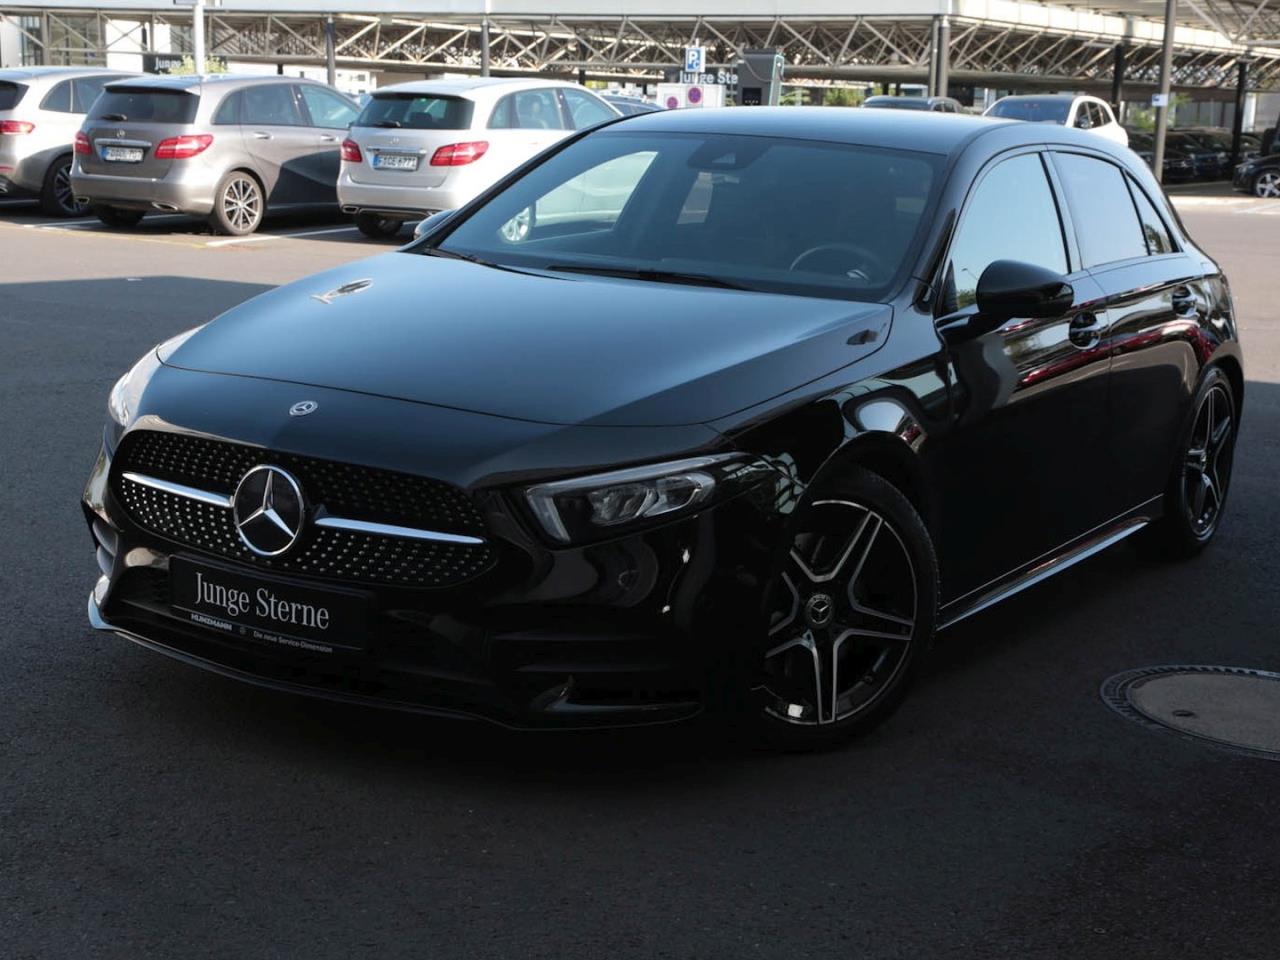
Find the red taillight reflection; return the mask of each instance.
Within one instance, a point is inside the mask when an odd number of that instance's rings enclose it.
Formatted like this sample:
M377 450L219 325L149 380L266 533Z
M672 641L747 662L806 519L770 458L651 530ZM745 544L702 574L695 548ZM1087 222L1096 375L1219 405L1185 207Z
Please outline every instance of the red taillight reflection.
M341 160L348 162L354 162L358 163L363 161L362 153L357 143L350 139L345 139L341 145Z
M185 159L193 157L207 149L213 142L213 136L206 134L186 135L161 140L155 148L154 157L158 159Z
M465 165L476 161L486 153L489 146L488 142L483 141L458 143L444 146L437 149L433 155L430 162L431 166L452 166Z
M74 140L74 153L82 155L90 155L92 151L90 140L86 134L82 132L76 132Z
M27 121L9 120L0 121L0 134L30 134L36 126L32 123Z

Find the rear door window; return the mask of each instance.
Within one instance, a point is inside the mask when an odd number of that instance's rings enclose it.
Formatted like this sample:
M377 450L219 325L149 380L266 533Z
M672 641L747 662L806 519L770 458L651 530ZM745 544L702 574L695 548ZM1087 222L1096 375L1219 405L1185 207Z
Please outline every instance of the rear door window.
M1147 255L1147 242L1122 171L1115 165L1097 158L1074 153L1057 153L1054 160L1066 191L1085 268Z
M71 101L71 81L67 80L56 84L44 98L40 105L41 109L48 111L68 113L72 112Z
M530 90L520 91L507 98L510 102L508 122L504 125L519 129L542 129L547 130L566 129L555 90L550 88Z
M73 111L77 113L87 113L101 93L106 83L113 78L109 76L79 78L72 81L73 99Z
M0 81L0 110L7 110L15 108L21 100L27 89L25 85L7 81Z
M194 120L199 104L199 96L178 90L152 89L141 87L108 86L92 106L92 119L116 122L148 122L178 124L189 124Z
M1063 274L1067 272L1067 257L1059 211L1039 154L1024 154L1001 162L985 175L974 190L963 216L953 245L944 296L943 312L950 312L975 304L977 284L982 272L994 261L1006 259L1029 263Z
M357 109L343 97L325 88L311 84L304 84L299 87L300 94L309 114L312 126L330 129L345 129L350 126L357 114Z
M354 122L357 127L378 127L429 130L462 130L471 127L473 102L463 98L420 93L374 94Z
M279 83L270 83L247 87L241 91L242 97L240 122L245 125L270 126L302 126L303 122L291 85Z

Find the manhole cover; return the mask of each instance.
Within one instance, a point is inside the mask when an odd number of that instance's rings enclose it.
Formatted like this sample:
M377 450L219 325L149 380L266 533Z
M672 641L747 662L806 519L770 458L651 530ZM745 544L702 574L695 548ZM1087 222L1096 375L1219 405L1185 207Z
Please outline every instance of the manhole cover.
M1133 670L1113 676L1104 683L1100 692L1105 702L1123 716L1156 730L1171 732L1260 758L1280 760L1280 674L1242 668L1214 666L1164 666Z

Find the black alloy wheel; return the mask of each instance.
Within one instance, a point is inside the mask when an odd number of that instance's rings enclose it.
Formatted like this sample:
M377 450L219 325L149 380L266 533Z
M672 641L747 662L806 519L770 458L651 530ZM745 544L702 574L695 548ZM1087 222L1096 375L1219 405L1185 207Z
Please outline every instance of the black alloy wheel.
M1185 433L1165 496L1164 515L1152 527L1152 543L1173 557L1193 556L1211 541L1219 526L1225 507L1231 479L1237 423L1237 405L1231 381L1221 369L1212 366L1205 373L1193 403L1189 426Z
M922 521L906 497L878 475L854 468L843 482L813 497L800 515L785 562L769 595L769 627L759 688L765 741L780 747L808 749L831 746L872 728L891 713L904 696L917 660L934 633L937 601L937 567L932 543Z
M76 203L71 183L72 156L68 155L55 160L46 173L40 197L41 210L45 215L53 217L70 217L81 211L80 205Z

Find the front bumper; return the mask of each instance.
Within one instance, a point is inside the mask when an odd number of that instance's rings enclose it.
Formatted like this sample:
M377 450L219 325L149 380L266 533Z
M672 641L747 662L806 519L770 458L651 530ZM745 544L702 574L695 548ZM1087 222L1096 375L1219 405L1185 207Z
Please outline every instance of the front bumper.
M1233 174L1232 181L1232 185L1234 189L1247 192L1251 192L1252 188L1252 181L1258 170L1248 166L1237 167Z
M502 557L494 570L463 586L441 589L362 584L376 612L365 648L323 653L289 648L199 626L169 606L169 561L174 556L231 567L259 577L263 571L162 538L136 524L113 492L112 453L105 443L87 485L83 504L102 573L89 602L89 623L189 664L264 687L329 699L422 713L479 718L512 727L549 729L665 723L686 719L736 696L761 624L758 611L769 556L760 548L771 513L758 495L742 495L693 516L626 537L584 547L551 549L524 538L510 518L508 533L494 539ZM350 582L291 573L288 579L307 587L352 590Z

